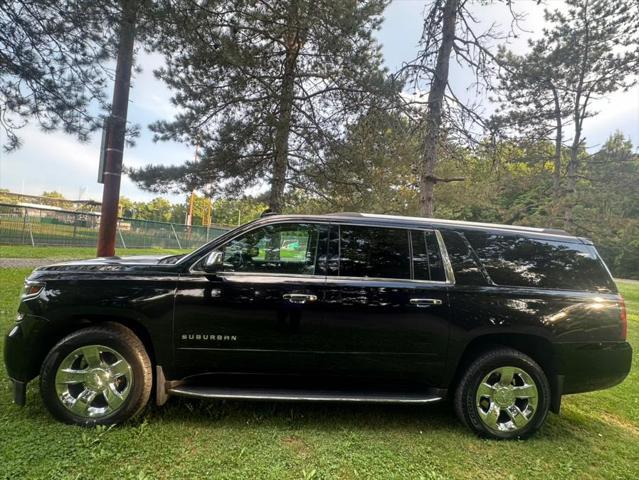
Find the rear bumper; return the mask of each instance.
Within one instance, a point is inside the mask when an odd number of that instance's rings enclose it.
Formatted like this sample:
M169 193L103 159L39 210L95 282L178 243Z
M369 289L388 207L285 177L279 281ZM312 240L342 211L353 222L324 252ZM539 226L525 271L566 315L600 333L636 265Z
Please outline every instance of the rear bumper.
M557 357L557 374L563 378L561 389L561 394L567 394L585 392L609 388L622 382L630 371L632 360L632 348L628 342L600 342L598 343L578 343L558 344L556 349Z

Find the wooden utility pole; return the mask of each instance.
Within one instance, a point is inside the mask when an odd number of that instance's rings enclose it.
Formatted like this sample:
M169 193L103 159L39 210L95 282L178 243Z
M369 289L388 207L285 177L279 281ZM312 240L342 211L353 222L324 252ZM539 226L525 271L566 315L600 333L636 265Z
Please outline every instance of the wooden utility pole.
M138 2L134 0L121 0L122 17L120 24L118 52L112 104L103 178L104 184L97 249L97 256L102 257L114 256L122 166L125 138L133 53Z
M196 192L195 188L193 188L190 195L188 211L187 210L186 222L185 222L187 226L192 226L193 222L193 215L194 203ZM194 163L198 163L199 143L195 145Z

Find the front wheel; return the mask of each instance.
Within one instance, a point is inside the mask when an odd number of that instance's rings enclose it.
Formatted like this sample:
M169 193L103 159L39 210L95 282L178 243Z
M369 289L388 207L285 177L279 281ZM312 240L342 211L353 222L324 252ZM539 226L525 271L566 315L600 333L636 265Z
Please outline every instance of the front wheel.
M152 384L152 372L150 360L142 342L131 330L119 324L109 323L81 329L65 337L53 347L45 359L41 370L40 383L41 396L48 410L57 418L66 423L88 426L118 424L136 415L144 408L150 396Z
M508 348L500 348L488 352L478 357L469 367L459 382L455 395L455 407L458 418L480 436L497 439L509 439L526 438L539 429L546 419L550 403L550 387L544 371L533 359L516 350Z

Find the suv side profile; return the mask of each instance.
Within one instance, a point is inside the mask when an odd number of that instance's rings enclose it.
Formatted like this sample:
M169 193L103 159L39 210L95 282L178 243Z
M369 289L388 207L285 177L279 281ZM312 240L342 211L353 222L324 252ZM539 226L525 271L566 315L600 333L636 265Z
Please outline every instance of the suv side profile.
M270 215L230 231L188 255L164 257L115 257L56 264L36 269L26 281L16 321L5 340L5 362L17 404L24 405L27 383L40 374L40 393L49 411L61 421L80 425L117 424L141 412L152 395L160 406L172 395L202 398L375 402L424 404L450 398L462 423L481 436L500 439L527 438L542 426L549 410L559 414L562 395L612 387L624 380L630 369L632 350L626 339L626 309L611 276L591 242L557 230L354 213L320 215Z

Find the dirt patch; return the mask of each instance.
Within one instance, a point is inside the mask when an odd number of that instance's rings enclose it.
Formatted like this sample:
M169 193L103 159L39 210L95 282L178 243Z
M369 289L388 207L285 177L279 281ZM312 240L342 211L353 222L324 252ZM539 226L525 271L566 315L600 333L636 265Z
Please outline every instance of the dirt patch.
M635 436L639 437L639 427L636 425L625 419L620 418L614 415L605 412L601 414L602 419L606 422L624 430L625 431Z
M295 435L291 435L283 438L281 443L286 446L292 450L297 454L302 457L306 457L310 454L311 450L307 443L299 437Z
M46 259L38 258L0 258L0 268L34 268L39 266L46 265L51 262Z

